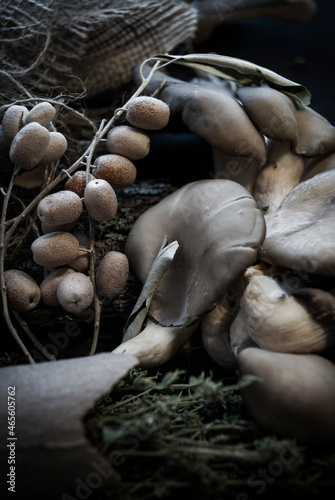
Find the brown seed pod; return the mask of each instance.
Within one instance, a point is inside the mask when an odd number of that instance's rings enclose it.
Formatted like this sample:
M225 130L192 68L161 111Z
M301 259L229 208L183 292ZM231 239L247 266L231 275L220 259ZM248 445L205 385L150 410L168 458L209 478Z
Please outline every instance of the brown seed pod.
M33 253L33 260L38 264L42 266L54 267L66 265L77 257L79 252L79 243L77 238L72 234L65 232L53 232L41 236L34 240L31 246L31 249Z
M113 128L108 132L106 146L108 151L113 154L118 154L132 160L138 160L143 158L148 155L150 148L150 138L145 132L132 126L124 125L120 125Z
M47 166L60 158L64 154L67 149L67 141L64 135L60 133L55 131L50 131L50 140L46 151L44 155L39 164L39 165L43 166Z
M78 171L73 174L72 178L70 178L65 182L64 189L72 191L77 194L80 198L83 198L86 185L86 172L84 171ZM95 179L95 175L89 174L88 179L89 181Z
M170 110L168 105L164 102L156 98L148 96L140 96L133 99L129 104L127 111L127 120L132 126L147 130L158 130L164 128L168 124L170 116Z
M38 203L37 212L38 216L41 221L51 225L67 224L77 220L81 215L83 208L82 202L79 196L70 191L63 190L46 196Z
M122 156L115 154L107 154L98 157L93 164L97 167L94 173L95 178L104 179L115 189L122 189L129 186L134 183L137 173L135 165L128 159Z
M54 118L56 114L56 110L50 103L46 101L47 102L42 102L34 106L29 112L25 120L26 124L34 122L38 122L40 125L45 126L51 122Z
M10 149L10 159L15 165L24 169L29 170L37 166L46 152L50 139L50 133L46 128L35 122L33 122L21 128L12 141Z
M44 304L51 306L55 306L59 305L59 301L57 295L57 288L61 280L67 275L76 272L70 268L61 268L53 271L42 281L40 285L41 295L41 299Z
M28 110L26 107L19 105L11 105L6 111L3 117L2 123L3 131L3 136L5 144L10 145L15 136L19 131L24 124L25 117L28 115Z
M89 252L84 249L90 249L90 239L84 232L77 230L72 233L78 240L80 249L84 250L79 250L78 256L72 261L68 265L73 269L78 272L82 272L86 271L89 267ZM95 253L93 259L95 260Z
M117 212L117 199L114 190L108 182L102 179L95 179L87 184L84 194L84 201L85 207L90 217L97 221L104 221L111 220Z
M103 257L98 266L96 272L96 283L98 292L101 297L113 298L123 291L128 278L129 272L129 266L128 259L125 254L115 251L110 251Z
M20 270L11 269L4 272L4 276L7 299L9 309L25 312L31 310L36 307L40 300L41 296L41 292L39 287L35 280L26 273Z
M66 310L74 314L80 314L90 306L94 297L94 288L89 276L79 272L75 272L67 275L61 280L57 288L57 297L61 306Z

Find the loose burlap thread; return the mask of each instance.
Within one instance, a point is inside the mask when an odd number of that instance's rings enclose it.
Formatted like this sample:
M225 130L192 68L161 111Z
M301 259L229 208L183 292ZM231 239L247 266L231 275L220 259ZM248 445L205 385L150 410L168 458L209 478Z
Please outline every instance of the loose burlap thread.
M197 24L197 13L195 9L178 0L149 0L141 2L129 0L38 0L7 0L0 4L0 55L1 105L32 91L44 96L54 95L62 91L81 94L92 97L106 90L116 88L130 80L135 66L146 58L156 53L168 52L180 44L192 39L195 35Z

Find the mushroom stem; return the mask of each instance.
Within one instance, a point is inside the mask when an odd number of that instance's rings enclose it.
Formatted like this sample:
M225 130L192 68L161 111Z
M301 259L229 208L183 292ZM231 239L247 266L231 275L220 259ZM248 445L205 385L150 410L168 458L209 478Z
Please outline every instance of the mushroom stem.
M122 343L112 351L115 354L120 354L133 355L137 357L141 367L152 367L163 364L172 358L180 349L185 342L189 339L198 326L198 322L188 327L164 327L153 322L148 318L146 325L140 334Z
M227 179L238 183L244 187L250 194L254 194L256 179L261 167L258 161L251 157L235 156L229 156L213 146L212 152L214 171L214 178Z
M292 189L298 185L307 160L291 151L291 145L290 141L281 142L273 140L268 143L267 152L267 159L265 164L261 169L255 183L255 187L254 196L259 208L263 208L267 207L267 213L278 208L285 197Z

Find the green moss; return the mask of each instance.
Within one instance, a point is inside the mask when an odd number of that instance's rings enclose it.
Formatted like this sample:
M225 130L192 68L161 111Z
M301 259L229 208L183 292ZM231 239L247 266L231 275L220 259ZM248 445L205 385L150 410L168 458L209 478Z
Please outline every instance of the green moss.
M262 499L269 493L271 500L278 494L296 498L309 498L311 493L315 498L322 493L324 485L331 482L335 463L335 454L328 450L305 449L292 440L282 439L265 433L256 425L245 406L239 391L239 384L214 379L212 374L188 375L179 370L169 371L163 374L134 369L111 393L98 403L86 418L87 433L94 445L108 458L122 478L121 485L98 498L118 498L132 500L180 498L187 493L197 500L235 499L242 500L257 498L263 492ZM254 383L251 378L241 381L245 383Z

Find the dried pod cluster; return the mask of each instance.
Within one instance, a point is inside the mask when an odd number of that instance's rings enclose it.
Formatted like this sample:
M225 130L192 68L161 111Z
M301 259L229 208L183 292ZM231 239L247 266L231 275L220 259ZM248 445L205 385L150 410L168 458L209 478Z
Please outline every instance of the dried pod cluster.
M156 98L147 96L140 96L131 99L128 105L126 117L128 124L116 126L108 132L106 146L109 154L102 155L96 158L93 173L95 177L106 181L115 189L124 188L132 184L136 180L137 171L133 161L143 159L149 154L150 148L150 138L147 131L152 131L159 130L167 126L170 116L170 109L168 105L162 101Z
M116 215L118 204L115 189L121 189L132 184L136 178L136 168L132 161L148 155L150 142L149 136L139 128L131 125L124 125L112 128L107 137L107 154L98 157L94 163L92 171L77 171L66 180L62 189L43 197L37 205L37 214L43 234L35 239L31 245L32 257L37 264L50 269L46 277L39 285L22 271L10 270L6 272L6 289L9 307L16 310L25 311L31 310L41 301L48 306L60 306L75 315L80 314L90 307L94 298L95 289L99 297L113 299L122 292L128 279L129 271L128 259L124 253L109 250L97 265L94 244L85 232L76 227L84 211L96 222L109 221ZM53 153L61 142L62 135L48 130L48 125L55 116L55 108L46 102L37 105L30 111L23 106L13 106L8 109L3 119L4 136L11 149L11 158L17 166L27 169L53 161ZM133 122L147 130L156 130L166 125L169 119L169 107L157 99L136 97L130 107L129 123ZM90 275L90 258L94 267L94 284ZM21 279L22 294L18 297L18 283Z
M2 127L3 139L6 145L9 149L9 156L12 164L24 170L31 170L38 166L46 166L58 160L65 152L67 148L67 141L64 135L56 131L52 130L52 122L56 115L56 108L46 101L37 104L29 111L24 105L13 105L7 108L2 121Z

